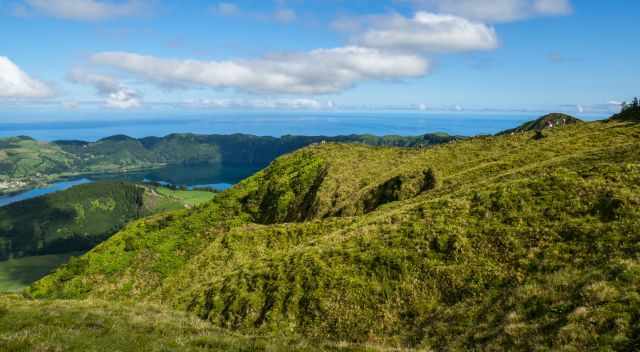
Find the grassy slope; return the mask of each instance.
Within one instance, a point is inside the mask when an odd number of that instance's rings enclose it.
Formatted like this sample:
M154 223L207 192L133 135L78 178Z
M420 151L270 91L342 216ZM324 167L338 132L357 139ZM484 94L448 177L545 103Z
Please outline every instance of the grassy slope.
M581 124L548 131L545 139L535 142L528 133L492 138L477 138L428 150L381 148L334 144L313 146L279 159L265 170L202 206L135 222L97 248L34 285L29 293L34 297L136 299L190 311L218 326L247 333L304 335L313 338L439 349L542 349L586 350L604 346L617 349L637 348L640 334L640 267L638 241L640 222L640 125L611 122ZM435 169L438 188L425 190L425 171Z
M377 348L330 344L296 338L267 339L258 337L248 337L219 330L201 320L182 312L172 311L157 305L143 304L124 306L97 300L75 301L31 301L10 295L0 295L0 350L14 352L49 351L74 351L91 352L116 351L121 352L182 351L189 352L218 351L222 352L279 351L335 351L354 352L377 351Z
M76 158L72 155L64 151L59 147L53 144L38 142L32 139L24 137L17 137L15 138L6 138L0 139L0 181L4 178L12 177L17 178L39 174L54 174L66 171L75 162Z

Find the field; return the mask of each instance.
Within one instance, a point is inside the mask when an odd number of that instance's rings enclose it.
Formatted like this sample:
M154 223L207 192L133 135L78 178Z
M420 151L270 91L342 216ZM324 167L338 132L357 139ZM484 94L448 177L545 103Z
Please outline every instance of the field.
M157 189L158 193L168 198L175 199L186 205L191 206L195 206L206 202L211 200L215 196L214 192L198 190L189 191L187 190L174 190L162 187Z
M17 292L25 288L32 283L52 272L52 270L67 262L71 256L81 255L81 252L68 253L53 255L37 256L27 257L0 262L0 292Z

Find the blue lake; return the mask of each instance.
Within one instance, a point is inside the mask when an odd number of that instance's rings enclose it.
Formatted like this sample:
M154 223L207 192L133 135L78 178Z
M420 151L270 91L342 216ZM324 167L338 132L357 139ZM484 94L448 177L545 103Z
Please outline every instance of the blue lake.
M118 180L136 182L154 182L162 184L182 186L190 188L209 188L219 190L224 190L259 171L260 167L237 167L218 165L199 165L197 166L174 166L153 170L122 174L114 174L92 175L77 179L54 183L46 187L34 189L16 194L5 196L0 196L0 207L25 200L68 189L75 186L102 180Z
M34 198L48 194L56 192L65 190L75 186L92 182L92 181L86 178L82 178L80 179L55 183L43 188L38 188L27 191L13 195L5 196L0 196L0 207L8 205L12 203Z

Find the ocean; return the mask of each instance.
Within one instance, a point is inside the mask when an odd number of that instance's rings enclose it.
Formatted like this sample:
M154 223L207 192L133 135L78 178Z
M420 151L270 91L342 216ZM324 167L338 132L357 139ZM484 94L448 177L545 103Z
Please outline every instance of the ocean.
M113 135L122 134L137 138L152 136L160 137L174 133L219 134L227 134L240 133L279 137L285 135L319 135L330 136L354 134L389 135L417 135L436 132L444 132L454 135L471 136L485 134L493 134L539 117L541 113L520 113L506 114L484 113L467 113L369 112L365 113L345 112L325 112L313 113L307 112L253 113L218 113L206 116L188 115L180 118L159 116L155 118L144 117L125 119L108 119L103 117L99 120L66 121L62 117L58 121L40 122L0 122L0 137L23 135L44 141L61 140L78 140L93 141ZM598 119L598 116L581 116L588 120Z

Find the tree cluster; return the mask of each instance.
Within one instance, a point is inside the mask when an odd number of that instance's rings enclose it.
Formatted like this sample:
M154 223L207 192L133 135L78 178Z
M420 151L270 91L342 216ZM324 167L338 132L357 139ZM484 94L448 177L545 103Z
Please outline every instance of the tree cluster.
M622 105L622 112L624 112L628 110L640 110L640 101L638 97L636 97L631 101L633 102L629 103L624 102L620 105Z

